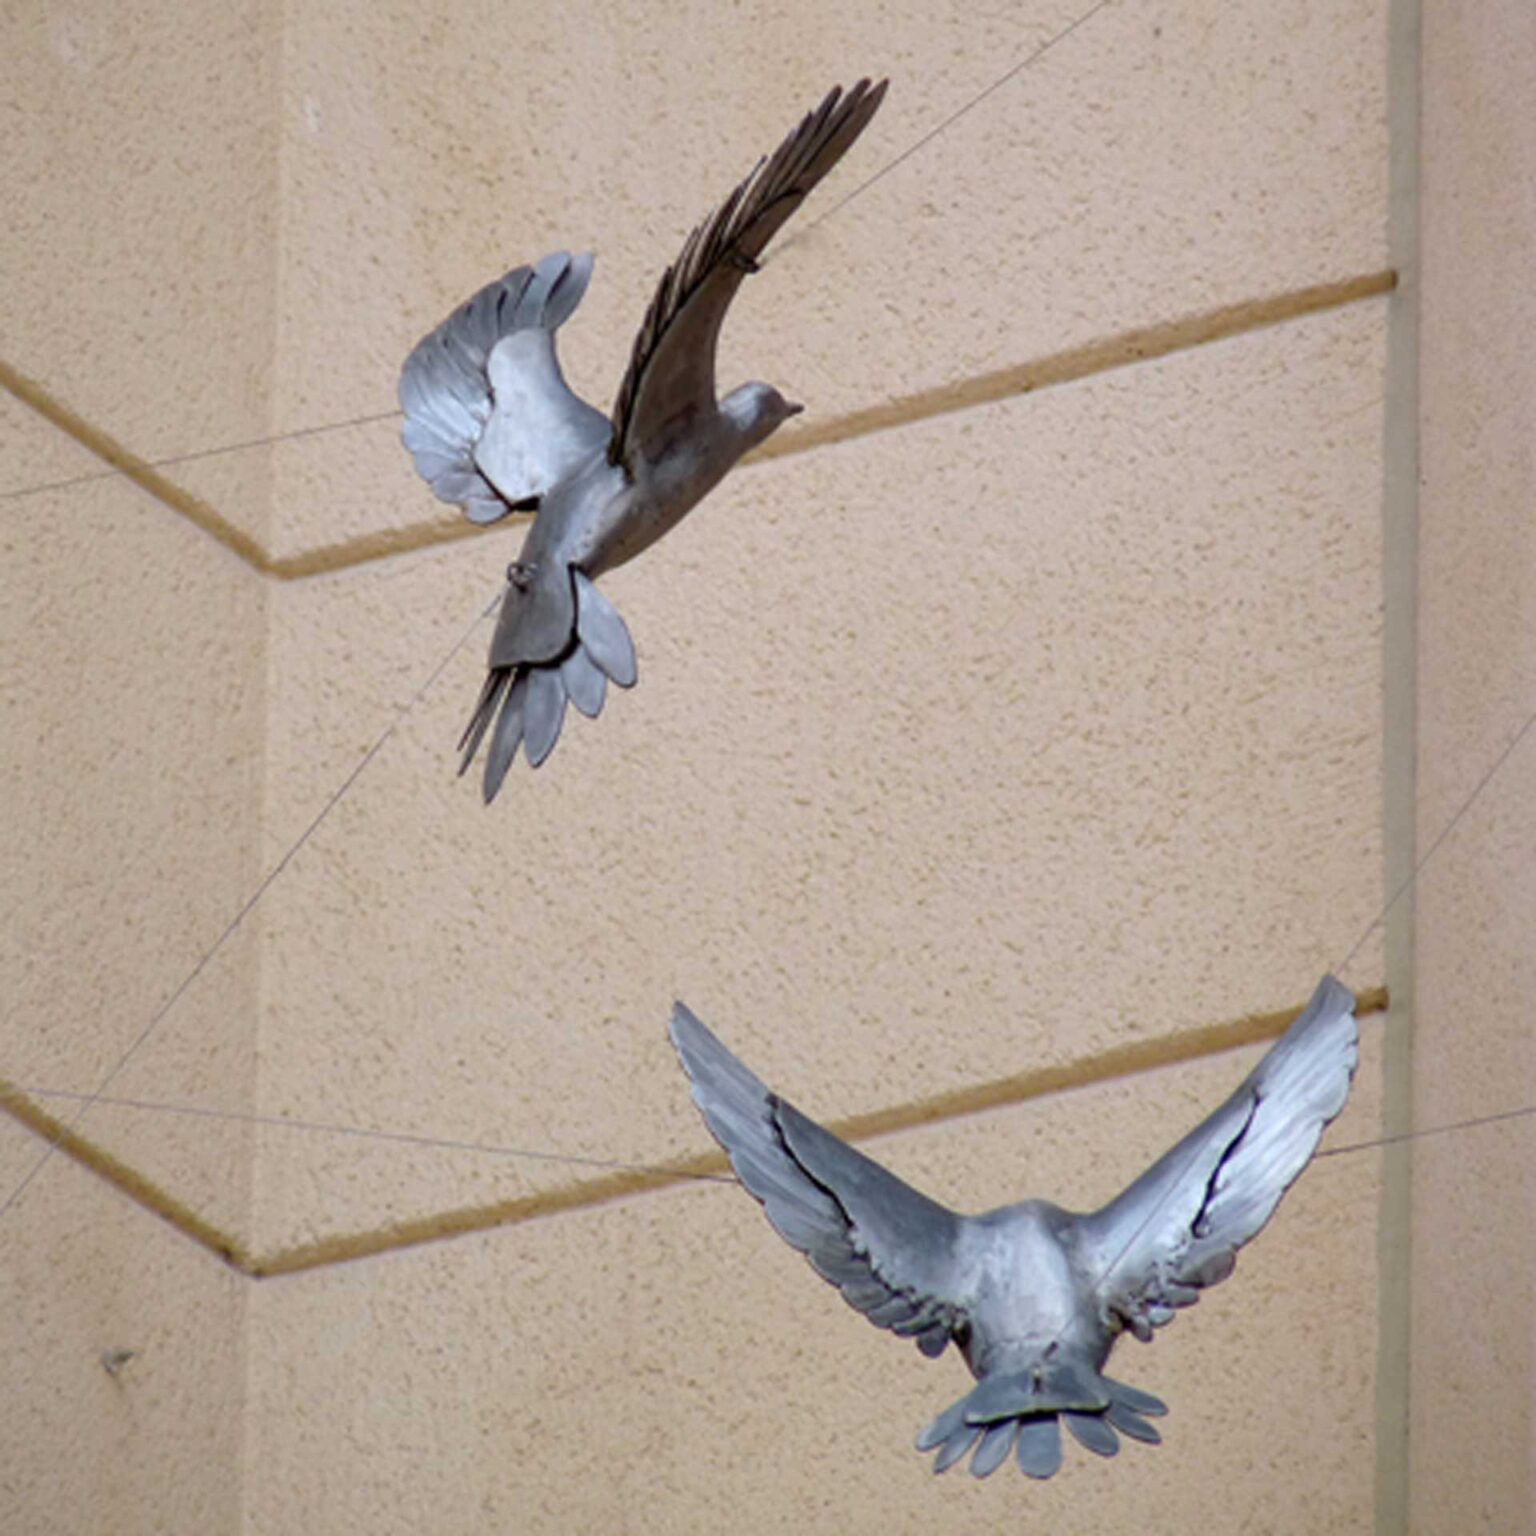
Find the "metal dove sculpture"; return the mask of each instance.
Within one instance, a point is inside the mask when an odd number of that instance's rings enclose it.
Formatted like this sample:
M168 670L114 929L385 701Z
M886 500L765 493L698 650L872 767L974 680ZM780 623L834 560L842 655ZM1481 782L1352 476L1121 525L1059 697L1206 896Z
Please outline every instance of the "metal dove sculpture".
M1080 1215L1039 1200L1027 1200L977 1216L959 1215L923 1195L769 1091L679 1002L670 1031L706 1123L779 1234L872 1323L909 1338L931 1359L955 1343L978 1384L920 1431L916 1448L937 1451L934 1470L942 1473L972 1451L971 1472L985 1478L1013 1453L1023 1473L1049 1479L1062 1464L1061 1423L1090 1451L1113 1456L1121 1434L1156 1445L1161 1438L1147 1419L1167 1412L1161 1400L1101 1374L1115 1342L1127 1328L1142 1341L1234 1270L1236 1250L1259 1232L1345 1102L1357 1060L1354 998L1336 979L1326 977L1303 1012L1226 1102L1106 1207Z
M718 333L735 293L779 228L858 138L880 105L887 84L862 80L848 90L834 89L690 236L663 276L642 322L610 419L568 388L556 356L555 334L579 304L591 274L592 255L556 253L484 287L416 346L403 367L398 391L405 416L402 438L419 472L440 499L462 505L470 520L484 525L515 511L535 512L519 557L510 567L483 688L460 744L464 772L490 731L484 771L484 800L495 798L521 742L531 766L539 766L557 742L568 700L590 718L600 713L608 681L627 688L637 680L635 651L625 624L594 584L602 575L636 556L675 526L743 456L802 408L765 383L747 383L716 400L715 358Z

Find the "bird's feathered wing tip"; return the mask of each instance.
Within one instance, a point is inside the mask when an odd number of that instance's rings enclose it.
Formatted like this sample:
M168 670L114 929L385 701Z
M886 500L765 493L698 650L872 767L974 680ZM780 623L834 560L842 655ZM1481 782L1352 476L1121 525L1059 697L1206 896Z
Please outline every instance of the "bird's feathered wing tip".
M973 1451L970 1471L977 1478L989 1476L1013 1453L1020 1471L1035 1479L1047 1479L1057 1471L1062 1463L1061 1422L1086 1449L1107 1457L1118 1452L1120 1434L1155 1446L1162 1437L1147 1418L1165 1415L1167 1406L1151 1395L1106 1377L1086 1363L1059 1356L1029 1371L987 1377L935 1418L917 1436L916 1449L935 1452L934 1473L946 1472Z
M1345 1105L1358 1063L1358 1025L1354 1015L1355 997L1332 975L1323 977L1305 1009L1256 1067L1250 1080L1258 1102L1249 1126L1221 1166L1195 1228L1196 1240L1191 1255L1197 1263L1207 1257L1214 1243L1232 1249L1252 1239L1268 1221L1280 1199L1312 1158L1324 1130Z
M1079 1263L1095 1277L1102 1312L1146 1342L1181 1309L1197 1302L1201 1290L1228 1277L1234 1270L1237 1250L1257 1235L1315 1151L1323 1130L1344 1106L1358 1058L1353 995L1330 975L1321 981L1307 1006L1229 1099L1102 1210L1074 1220Z
M460 775L466 772L490 731L483 781L483 796L487 805L496 797L521 745L531 769L546 761L558 741L568 702L589 719L598 717L604 704L608 682L627 689L638 680L635 648L622 618L584 575L575 571L576 632L566 653L554 662L492 667L460 742Z
M607 441L607 420L568 390L555 358L553 334L579 304L592 273L592 254L556 252L532 266L519 266L479 291L418 343L402 367L397 394L406 418L400 434L417 470L440 500L460 505L472 522L491 523L517 508L530 506L571 461ZM527 349L502 369L516 399L498 403L492 385L492 353L510 336L536 332Z
M615 400L608 452L612 463L629 462L632 453L681 412L714 405L714 357L719 325L743 276L752 270L774 235L862 133L882 102L889 82L862 79L846 90L838 86L735 188L713 214L693 229L677 259L664 271L635 340L628 368Z
M809 1119L764 1086L682 1003L676 1004L670 1026L671 1038L692 1084L693 1099L745 1188L761 1203L771 1225L854 1308L876 1325L913 1340L926 1356L937 1357L950 1341L961 1314L950 1264L957 1218Z

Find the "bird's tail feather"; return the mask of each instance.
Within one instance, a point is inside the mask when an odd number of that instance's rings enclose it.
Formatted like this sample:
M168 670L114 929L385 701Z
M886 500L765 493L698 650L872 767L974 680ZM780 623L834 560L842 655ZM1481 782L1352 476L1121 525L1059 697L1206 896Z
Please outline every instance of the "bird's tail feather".
M946 1471L974 1450L970 1469L976 1478L989 1476L1013 1453L1020 1470L1031 1478L1050 1478L1062 1462L1061 1423L1089 1450L1106 1457L1117 1453L1120 1433L1152 1445L1160 1442L1159 1433L1147 1419L1167 1412L1160 1399L1108 1378L1080 1362L1059 1360L1028 1371L987 1377L925 1427L915 1442L920 1451L936 1450L934 1472Z
M492 667L460 742L460 775L467 771L489 731L490 739L484 769L483 792L487 805L496 797L521 744L530 766L536 768L549 756L558 741L568 701L589 718L596 718L604 705L608 681L626 689L636 683L637 671L634 647L622 618L583 575L576 573L578 599L576 632L567 651L556 661Z
M466 771L478 750L482 740L510 681L511 669L494 667L488 670L484 685L474 710L457 744L462 756L459 772L461 776Z

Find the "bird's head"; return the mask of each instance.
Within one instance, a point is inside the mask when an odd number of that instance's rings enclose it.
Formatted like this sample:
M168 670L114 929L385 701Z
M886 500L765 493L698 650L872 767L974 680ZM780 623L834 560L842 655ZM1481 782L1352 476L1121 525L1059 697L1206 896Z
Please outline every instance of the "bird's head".
M767 439L784 422L804 409L803 405L789 401L772 386L762 383L749 383L730 392L721 403L721 413L731 420L746 441L746 447L753 447Z

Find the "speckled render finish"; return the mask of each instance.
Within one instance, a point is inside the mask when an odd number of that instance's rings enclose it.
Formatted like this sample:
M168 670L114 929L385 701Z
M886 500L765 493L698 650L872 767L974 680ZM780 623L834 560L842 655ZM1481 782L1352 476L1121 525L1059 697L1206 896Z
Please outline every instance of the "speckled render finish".
M1536 211L1528 192L1536 159L1536 126L1522 109L1536 57L1536 19L1519 3L1502 3L1468 14L1449 4L1429 8L1425 23L1422 344L1424 350L1420 520L1419 836L1431 837L1536 707L1536 367L1528 343L1536 321L1529 257L1536 242ZM1496 1126L1414 1158L1413 1487L1415 1516L1423 1532L1520 1531L1536 1522L1536 1420L1532 1400L1532 1310L1536 1303L1536 1130L1527 1119ZM1468 815L1436 878L1419 890L1415 976L1415 1114L1423 1123L1442 1123L1536 1101L1536 1053L1531 1000L1536 990L1536 866L1530 835L1536 823L1536 757L1512 757L1499 792ZM1453 1257L1471 1249L1480 1262L1466 1271Z
M973 1531L983 1521L1101 1530L1371 1531L1405 1485L1415 1532L1517 1531L1532 1518L1529 1340L1529 1124L1418 1143L1412 1160L1412 1309L1380 1315L1384 1154L1342 1150L1307 1173L1230 1281L1136 1355L1128 1376L1170 1400L1164 1447L1072 1463L1049 1489L930 1476L909 1435L961 1382L848 1314L732 1190L604 1168L709 1155L663 1029L680 994L818 1117L889 1125L878 1155L941 1198L1098 1200L1234 1085L1259 1048L1235 1021L1299 1005L1380 910L1394 768L1385 758L1383 631L1387 455L1418 442L1423 469L1417 833L1424 848L1536 703L1530 503L1529 222L1505 192L1536 169L1521 93L1536 47L1516 2L1425 14L1423 430L1389 412L1388 208L1387 41L1404 5L1112 2L1028 70L748 283L723 341L722 382L769 378L809 411L649 559L612 580L647 678L487 811L450 770L486 643L478 630L50 1164L0 1220L0 1495L18 1532L224 1533L671 1530ZM971 7L761 5L59 6L35 0L0 49L8 222L0 241L0 496L0 644L0 774L8 815L0 960L0 1200L104 1074L497 590L514 536L458 538L399 447L388 414L403 352L452 303L506 266L564 244L598 250L591 293L562 340L574 384L605 402L654 277L692 220L833 81L889 72L892 98L802 226L1086 8L1048 0ZM1375 935L1344 974L1356 988L1415 985L1413 1050L1368 1013L1357 1093L1324 1148L1372 1140L1405 1072L1425 1126L1528 1102L1533 754L1514 759L1420 888L1412 969L1390 977ZM1408 1450L1379 1438L1381 1365L1410 1351L1414 1399ZM158 495L103 471L290 432L311 435L163 466ZM950 410L994 370L1035 368L1065 384ZM458 1141L457 1149L273 1124L285 1120ZM1107 1126L1091 1157L1067 1129L1085 1113ZM466 1142L563 1154L598 1166L468 1150Z

